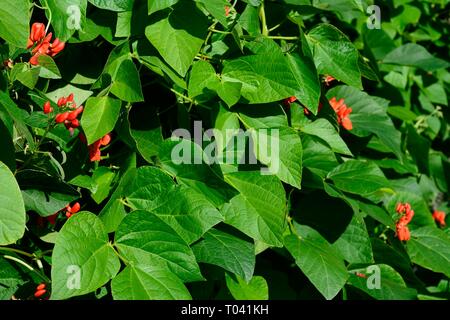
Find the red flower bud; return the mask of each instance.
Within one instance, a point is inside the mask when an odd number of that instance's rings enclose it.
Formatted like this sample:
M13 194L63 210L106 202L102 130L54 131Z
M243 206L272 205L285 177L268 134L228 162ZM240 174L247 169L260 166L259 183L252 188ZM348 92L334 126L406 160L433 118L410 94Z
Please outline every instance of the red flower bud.
M45 25L42 23L33 23L31 30L30 36L30 40L34 42L37 42L42 40L45 36Z
M53 110L53 108L51 106L50 101L49 101L45 102L45 103L43 107L43 110L45 114L51 113Z
M51 45L50 46L51 50L51 54L52 58L54 56L63 50L65 46L65 43L60 41L57 37Z
M64 97L62 97L58 99L57 105L60 107L64 106L67 102L67 99Z
M77 202L71 207L71 211L69 211L73 214L79 212L80 208L80 204Z
M59 114L55 117L55 121L56 123L60 123L64 122L67 118L69 114L69 112L66 112Z
M43 284L38 285L36 289L36 291L42 290L46 288L46 284L45 283L41 283Z
M106 134L101 140L101 145L105 146L109 144L111 140L111 136L110 134Z
M81 125L80 124L78 119L74 119L71 123L71 128L77 128Z
M397 224L397 228L396 226L397 231L397 235L399 240L402 241L406 241L410 240L410 232L408 227L404 225L401 224Z
M39 290L35 292L34 296L37 298L38 298L45 294L46 292L46 290L44 289L40 290Z
M435 221L439 223L442 227L446 225L446 221L445 220L446 216L445 212L441 211L435 210L432 216Z

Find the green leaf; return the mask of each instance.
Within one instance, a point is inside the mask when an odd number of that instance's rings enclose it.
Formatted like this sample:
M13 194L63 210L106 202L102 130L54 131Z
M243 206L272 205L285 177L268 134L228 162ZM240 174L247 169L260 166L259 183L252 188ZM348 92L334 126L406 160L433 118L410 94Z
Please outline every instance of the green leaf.
M429 157L423 155L428 155L430 151L431 146L431 142L427 139L421 136L412 125L407 125L407 148L412 157L416 163L419 170L422 173L429 175Z
M188 186L193 189L202 194L213 204L218 208L229 200L238 193L225 182L219 167L213 163L209 166L205 160L207 156L198 144L186 139L173 139L164 141L160 149L159 156L161 167L168 172L176 177L178 183ZM179 155L176 150L183 150L183 159L176 159ZM179 160L183 161L181 164Z
M136 206L136 210L140 208L154 212L163 220L168 224L189 244L191 244L200 238L204 233L223 220L223 218L219 211L213 206L205 196L188 187L182 186L177 186L166 191L163 196L160 203L156 204L156 208L144 206ZM141 200L139 199L133 199L128 198L132 205Z
M149 15L153 13L167 8L170 7L178 2L178 0L148 0L148 13Z
M416 120L417 116L415 113L408 109L404 107L396 106L392 106L387 109L388 114L389 114L394 117L401 120L410 122Z
M248 282L238 276L233 277L227 274L226 275L226 283L229 290L233 297L237 300L268 300L269 294L269 289L266 280L261 276L255 276Z
M91 196L97 204L99 204L108 197L111 189L111 185L116 175L110 168L104 167L98 167L94 172L92 176L92 183L95 185L92 191Z
M89 0L89 2L95 6L100 7L98 8L114 11L132 11L135 0Z
M220 84L220 81L212 65L205 61L201 60L193 64L189 79L188 90L189 97L193 98L197 101L206 101L215 96L215 92Z
M86 18L87 0L44 0L40 2L49 9L46 10L46 15L49 20L51 16L52 27L54 28L55 32L54 36L59 38L61 41L65 42L78 30L83 30L86 25Z
M137 149L147 162L152 162L152 157L156 156L163 141L161 125L160 125L158 116L153 108L149 106L133 106L129 111L128 115L129 131L136 144Z
M200 262L216 265L245 279L245 281L250 281L252 278L255 265L255 248L253 243L250 243L237 237L219 230L212 229L203 236L203 240L195 244L192 248L197 259Z
M160 170L153 167L142 167L130 172L121 184L121 190L114 194L114 199L123 196L132 208L150 211L154 213L173 228L189 245L197 240L207 231L224 219L220 213L203 195L188 187L184 186L175 185L172 179Z
M230 203L224 206L222 211L225 216L225 223L233 226L254 239L262 241L269 245L278 246L282 246L282 236L286 226L285 220L286 206L285 192L281 183L277 177L268 175L263 175L259 172L251 171L246 172L238 172L225 175L226 181L241 193L230 200Z
M16 63L11 71L10 76L11 81L17 80L21 82L21 83L31 89L35 89L34 88L37 83L41 69L40 67L31 67L31 68L25 63Z
M395 224L392 218L383 208L371 203L359 201L358 204L360 208L363 213L368 215L372 218L388 227L395 228Z
M130 252L139 252L139 254L148 254L154 259L166 262L170 270L183 281L187 282L194 281L198 281L203 279L193 253L185 241L165 222L152 213L144 211L134 211L125 217L119 227L115 235L115 242L121 253L124 252L125 256L129 257Z
M302 168L302 144L298 133L293 129L289 127L279 127L281 128L251 130L254 144L254 151L258 160L268 166L266 174L270 173L274 174L284 182L289 184L299 189L301 188Z
M147 259L142 259L141 263L137 265L129 265L118 275L112 280L112 293L114 300L191 300L190 293L180 280L164 266L155 265L151 258L147 257Z
M448 277L450 277L450 237L449 235L433 226L421 228L411 231L411 238L407 243L407 247L408 253L412 261L413 262L423 267L433 271L443 273Z
M386 113L388 101L377 97L373 97L352 87L344 86L338 86L328 91L327 96L329 100L334 97L338 100L343 98L347 106L352 108L352 112L349 116L353 124L353 129L349 132L361 137L366 137L371 133L375 134L379 137L383 144L387 146L400 159L404 158L400 147L401 135L395 128L392 121Z
M320 118L315 121L304 126L301 129L304 133L315 136L325 141L330 147L334 152L339 153L346 155L352 156L351 152L347 146L333 126L329 121L323 118Z
M320 95L321 91L320 84L316 69L314 63L311 58L304 55L301 56L297 54L288 54L287 59L293 74L296 77L299 84L298 91L295 96L296 98L314 114L317 114L318 110ZM307 45L305 42L303 45Z
M112 85L110 91L116 96L120 99L127 102L137 102L144 101L139 74L137 70L135 65L131 59L125 59L119 66L112 80L113 80Z
M27 126L24 121L24 117L18 106L14 102L10 97L9 94L0 90L0 115L2 118L2 120L5 124L11 122L12 119L14 121L14 125L20 135L23 136L31 148L35 148L35 143L33 138Z
M376 264L366 268L351 269L348 281L350 285L359 289L378 300L413 300L417 299L417 290L407 287L401 275L390 266L385 264ZM354 273L358 273L366 277L359 277Z
M356 160L348 160L334 169L328 174L328 178L332 180L336 186L338 188L343 191L361 195L366 195L374 192L382 188L389 187L389 182L386 178L383 173L373 162Z
M371 243L364 220L362 218L355 215L345 231L333 245L342 255L347 262L352 263L374 263Z
M89 145L102 138L106 134L112 131L118 119L121 106L121 101L107 96L101 97L92 97L87 100L81 119L81 123Z
M0 256L0 300L10 300L13 295L24 282L21 275L18 270L15 269L7 260Z
M230 3L226 0L196 0L203 4L208 12L210 12L212 16L216 19L227 29L228 25L225 8L226 6L230 7Z
M21 48L26 48L29 35L29 24L31 15L30 12L30 4L29 0L18 0L16 1L3 1L0 10L0 37L15 46Z
M208 26L207 18L196 7L194 2L190 1L180 1L168 15L162 19L147 26L145 30L145 35L169 65L182 76L184 77L195 57L200 50L205 39Z
M347 37L347 36L335 27L327 24L321 24L312 29L306 36L307 39L313 53L314 59L318 72L322 74L330 75L338 80L362 90L361 75L358 64L359 53L355 47Z
M52 268L51 272L52 278L52 299L57 300L64 299L89 293L94 291L105 284L116 275L120 267L119 259L109 241L108 236L100 219L92 213L86 212L80 212L69 219L65 224L58 235L52 256Z
M62 209L68 204L72 202L78 198L78 195L71 194L67 194L55 192L46 192L39 190L33 189L22 190L22 194L26 210L27 211L33 211L37 212L40 216L45 217L52 215L56 213Z
M13 174L7 166L2 162L0 162L0 179L2 187L0 190L0 245L8 245L14 243L18 240L21 239L25 231L25 222L26 215L23 198L16 180Z
M330 300L335 297L346 283L348 276L347 270L343 260L332 247L318 232L311 228L306 226L296 225L296 230L298 235L293 234L285 236L284 243L287 249L293 256L297 265L312 283L326 299Z
M59 70L56 64L53 59L49 56L45 55L40 55L38 58L38 62L40 67L40 71L39 76L43 78L52 79L61 79L61 75Z
M282 100L288 97L297 95L299 88L304 83L299 83L293 73L287 59L279 51L270 51L265 53L247 56L224 62L224 67L222 75L222 79L234 82L238 82L242 83L241 95L249 104L266 103Z
M420 45L412 43L408 43L391 51L383 60L383 63L390 64L403 65L415 67L425 70L430 72L449 67L450 63L441 59L435 57L428 52L427 49Z

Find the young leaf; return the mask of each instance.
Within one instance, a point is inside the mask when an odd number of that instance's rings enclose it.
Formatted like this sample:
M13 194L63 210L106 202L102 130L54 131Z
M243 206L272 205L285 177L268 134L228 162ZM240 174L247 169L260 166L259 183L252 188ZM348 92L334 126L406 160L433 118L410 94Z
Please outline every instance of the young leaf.
M52 300L64 299L89 293L94 291L105 284L116 275L120 267L119 259L109 241L108 236L100 219L90 212L80 212L71 217L65 224L58 235L52 257ZM102 273L97 271L102 269Z
M25 230L26 215L24 203L18 184L13 174L7 166L2 162L0 162L0 179L2 186L0 190L0 245L8 245L14 243L18 240L21 239L24 234Z
M216 265L243 278L248 282L252 278L255 265L255 249L253 244L232 235L216 229L212 229L203 236L203 240L195 244L192 248L196 257L199 262L207 263Z

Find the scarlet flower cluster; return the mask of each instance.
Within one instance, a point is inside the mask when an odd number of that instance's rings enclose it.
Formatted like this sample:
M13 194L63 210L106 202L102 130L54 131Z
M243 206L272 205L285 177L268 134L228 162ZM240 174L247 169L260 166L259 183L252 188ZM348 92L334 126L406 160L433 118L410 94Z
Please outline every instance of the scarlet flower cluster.
M349 117L352 111L352 108L349 108L345 103L343 98L338 101L334 96L329 102L329 103L335 112L338 118L338 123L343 126L347 130L352 130L353 128L352 123ZM298 99L294 96L287 98L283 101L286 106L289 107L291 103L295 102ZM306 108L304 108L305 115L309 115L310 111ZM323 107L322 103L319 103L318 110L319 112Z
M41 284L36 287L36 289L34 295L37 299L38 298L42 296L47 292L45 288L46 288L46 284L44 283Z
M396 207L396 212L401 216L396 225L396 229L397 235L400 241L408 241L410 238L410 232L408 226L407 228L407 224L409 224L412 219L414 215L414 210L411 209L411 205L409 203L401 204L403 203L398 203Z
M77 202L72 206L69 205L71 204L66 205L66 207L64 209L66 213L65 214L67 218L69 218L78 212L79 212L80 208L80 204Z
M446 216L445 212L437 210L434 210L434 211L432 216L435 221L439 223L441 227L444 227L446 224L445 220Z
M74 101L74 97L72 93L68 96L59 98L57 104L59 108L63 109L63 111L57 114L54 121L58 124L63 122L65 126L72 134L75 128L79 127L80 124L77 118L80 115L84 108L82 105L77 108L76 104ZM53 108L52 108L49 100L44 104L43 109L44 113L47 114L53 112Z
M31 65L38 65L38 57L42 55L47 55L53 57L64 49L65 43L61 41L57 38L51 43L52 36L51 32L46 35L46 26L42 23L33 23L30 34L27 44L27 50L35 46L32 50L33 55L30 60Z
M349 117L352 111L352 108L349 108L345 103L344 99L339 99L341 100L337 101L336 97L333 97L329 102L332 108L333 108L337 115L338 119L338 123L347 130L352 130L353 126L351 121Z
M101 159L101 152L100 148L109 144L111 140L111 134L109 133L104 136L90 145L88 145L89 157L91 162L98 161L102 160ZM87 140L84 134L80 133L79 136L80 140L84 143L87 144Z

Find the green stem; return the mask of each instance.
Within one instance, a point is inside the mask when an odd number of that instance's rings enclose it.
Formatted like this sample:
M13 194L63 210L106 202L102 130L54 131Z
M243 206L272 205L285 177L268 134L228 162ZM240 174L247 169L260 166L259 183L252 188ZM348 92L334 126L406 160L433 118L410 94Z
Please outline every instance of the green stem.
M130 265L130 262L122 256L121 256L119 252L115 246L114 244L110 243L109 242L110 247L114 250L115 253L122 262L126 265Z
M208 29L211 31L215 33L226 34L230 34L232 33L228 31L224 31L215 29Z
M20 259L7 255L2 256L6 259L14 261L22 265L28 269L29 270L35 273L47 283L49 283L51 282L49 278L42 273L33 268L32 266Z
M276 40L299 40L299 37L293 36L269 36L268 38Z
M261 32L263 36L269 36L269 32L266 19L264 4L264 1L262 1L261 4L259 14L261 25Z
M18 249L5 247L0 247L0 251L11 252L17 253L28 257L31 258L35 257L34 256L34 255Z

